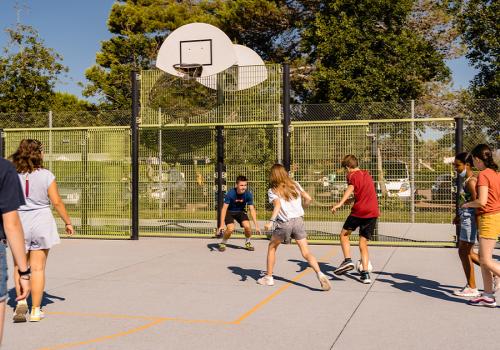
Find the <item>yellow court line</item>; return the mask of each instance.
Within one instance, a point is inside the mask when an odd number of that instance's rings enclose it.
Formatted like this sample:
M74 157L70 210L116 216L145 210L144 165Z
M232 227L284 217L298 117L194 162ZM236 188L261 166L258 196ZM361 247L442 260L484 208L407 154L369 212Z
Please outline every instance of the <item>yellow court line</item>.
M52 311L50 312L46 312L46 314L51 315L69 316L82 317L106 318L123 319L135 319L154 320L163 319L163 317L146 316L124 315L119 314L99 313L92 313L70 312L64 312Z
M242 315L234 321L235 325L240 323L276 297L294 284L291 282L296 282L313 270L310 267L305 270L296 276L289 282L267 297ZM322 261L332 257L335 255L333 251L320 258L321 263Z
M92 313L70 312L47 312L47 314L52 315L68 316L83 317L104 318L121 319L132 319L155 320L159 320L175 322L188 323L202 323L225 324L235 324L232 322L217 320L191 319L178 318L174 317L147 316L125 315L119 314L97 313Z
M242 315L237 319L233 321L207 320L200 320L164 317L141 316L114 314L100 313L61 312L47 312L47 314L68 316L83 317L113 318L118 319L132 319L153 320L144 325L125 331L80 342L65 343L51 347L46 347L38 350L59 350L101 342L136 333L147 329L159 324L166 322L179 322L191 324L214 324L237 325L268 303L287 289L307 274L313 270L309 267L297 275L289 282L267 297ZM333 251L320 258L321 262L335 255Z
M125 331L80 342L65 343L51 347L45 347L38 350L55 350L64 349L96 343L132 334L149 328L156 325L166 322L178 322L192 324L220 324L233 325L236 323L216 320L198 320L177 318L161 317L136 316L130 315L106 314L90 313L68 312L47 312L47 314L54 315L59 315L81 317L113 318L116 319L138 319L153 320L148 324Z
M151 327L162 323L167 321L164 319L158 319L154 321L146 324L142 326L138 327L125 331L106 336L104 336L84 341L79 342L67 343L58 345L51 347L46 347L38 350L56 350L65 349L73 347L86 345L100 342L112 339L119 337L128 335L147 329Z

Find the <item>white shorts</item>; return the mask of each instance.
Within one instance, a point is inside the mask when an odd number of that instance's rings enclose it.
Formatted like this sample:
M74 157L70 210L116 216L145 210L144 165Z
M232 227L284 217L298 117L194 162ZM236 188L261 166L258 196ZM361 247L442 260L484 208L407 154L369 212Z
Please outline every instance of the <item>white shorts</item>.
M27 211L18 211L20 216L24 232L25 240L25 245L26 251L46 249L49 249L53 246L60 243L59 235L57 230L57 226L50 208L42 208L44 209L39 209Z

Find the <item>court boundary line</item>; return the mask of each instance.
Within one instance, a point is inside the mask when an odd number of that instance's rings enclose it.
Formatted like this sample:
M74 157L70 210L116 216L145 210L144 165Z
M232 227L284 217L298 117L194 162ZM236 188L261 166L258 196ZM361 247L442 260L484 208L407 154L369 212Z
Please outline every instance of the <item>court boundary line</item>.
M69 342L57 345L40 348L39 350L55 350L71 348L96 343L107 341L133 334L167 322L177 322L191 324L207 324L230 325L240 325L246 319L258 311L263 307L285 291L313 270L310 266L304 270L298 273L295 277L275 291L256 304L233 321L212 320L192 319L188 319L173 317L160 317L150 316L128 315L104 313L59 312L46 312L49 315L102 318L121 319L131 319L146 320L151 321L146 324L127 330L86 340L73 342ZM324 262L324 260L331 258L338 253L338 247L334 247L331 251L320 258L317 262Z

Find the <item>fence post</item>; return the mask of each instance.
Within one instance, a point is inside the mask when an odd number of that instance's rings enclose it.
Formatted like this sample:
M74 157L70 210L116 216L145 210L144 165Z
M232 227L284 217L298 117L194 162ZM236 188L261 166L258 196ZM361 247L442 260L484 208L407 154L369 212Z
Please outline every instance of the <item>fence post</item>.
M5 157L4 155L4 151L5 147L4 146L4 130L0 128L0 157Z
M415 190L416 192L415 185L415 120L414 122L415 116L415 100L411 100L411 127L410 134L411 132L410 139L411 144L410 147L410 156L411 160L410 165L410 198L411 202L410 205L411 223L415 223Z
M225 142L223 132L225 127L221 126L216 126L216 136L217 154L217 158L215 176L216 185L217 215L217 229L220 224L221 215L226 189L226 170L224 162L224 144ZM220 234L216 231L216 235Z
M378 193L377 188L378 183L382 192L382 186L386 185L381 183L380 178L381 174L379 173L378 164L379 160L378 139L378 123L369 123L369 136L371 140L371 145L370 150L371 148L370 154L371 152L370 162L371 172L374 177L374 184L376 193ZM379 220L377 220L372 239L374 242L379 240L378 232L379 234ZM383 201L386 198L381 197Z
M51 110L48 113L48 117L49 137L49 143L48 147L49 159L49 168L52 172L53 171L52 164L53 154L53 147L52 142L53 142L52 138L53 118L53 114Z
M455 117L455 154L463 152L463 119L460 115L460 117ZM460 195L459 190L460 182L460 178L458 175L455 180L455 185L456 189L455 194L455 212L457 216L460 206ZM459 242L460 230L459 225L455 225L456 237L456 246L458 247Z
M89 179L88 172L88 154L89 130L85 128L82 132L82 171L83 179L85 179L83 183L82 192L81 217L81 230L86 233L88 233L89 226L88 225L88 212L90 205L90 201L89 190L91 183Z
M162 200L163 192L163 173L162 160L163 156L162 145L162 115L161 108L159 108L158 113L158 147L159 169L158 168L159 175L159 217L161 218L163 214L163 198Z
M138 132L139 106L139 92L137 71L131 71L132 103L131 126L131 168L132 172L131 181L132 189L131 193L132 197L131 210L131 240L139 240L139 136Z
M291 148L290 135L291 137L290 128L291 121L290 100L290 92L291 88L290 79L290 67L288 63L283 64L283 98L282 102L283 104L283 118L282 122L283 128L283 164L287 171L290 171L291 165Z

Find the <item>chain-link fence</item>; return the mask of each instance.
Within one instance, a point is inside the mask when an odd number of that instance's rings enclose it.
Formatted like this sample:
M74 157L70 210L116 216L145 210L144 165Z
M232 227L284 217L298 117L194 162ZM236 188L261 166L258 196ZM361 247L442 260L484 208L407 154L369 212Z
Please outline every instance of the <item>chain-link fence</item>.
M340 199L346 187L345 174L340 168L340 159L347 154L357 155L362 168L368 169L374 178L382 214L377 231L377 241L392 244L453 244L455 231L451 223L454 214L453 157L455 153L456 118L463 118L463 150L469 150L476 144L485 142L494 147L497 161L500 157L499 100L472 100L466 101L411 102L389 103L292 105L290 134L291 154L291 173L314 198L314 203L306 211L307 229L312 240L336 240L342 224L349 211L347 206L332 216L328 208ZM259 219L269 218L270 210L266 197L268 170L275 161L283 161L284 132L282 127L280 70L273 74L272 67L269 73L273 80L248 92L228 91L216 96L217 113L205 105L186 114L181 103L178 108L163 100L159 91L154 91L157 104L142 108L139 133L139 230L141 235L212 235L216 226L216 168L217 156L216 125L223 127L224 155L227 187L232 186L237 175L246 175L255 198ZM3 130L5 155L11 154L21 139L27 137L41 139L46 151L45 166L56 174L63 199L75 221L79 235L98 237L128 237L130 231L131 163L130 111L0 114L0 126ZM158 88L152 79L142 72L141 85L150 79L153 90Z
M77 128L29 129L3 129L4 153L6 157L15 152L21 139L32 138L40 140L44 146L44 166L55 174L60 194L79 236L84 237L119 238L128 238L130 234L130 132L129 127L106 127L90 128L81 127ZM57 220L60 232L64 232L64 224L61 220Z

